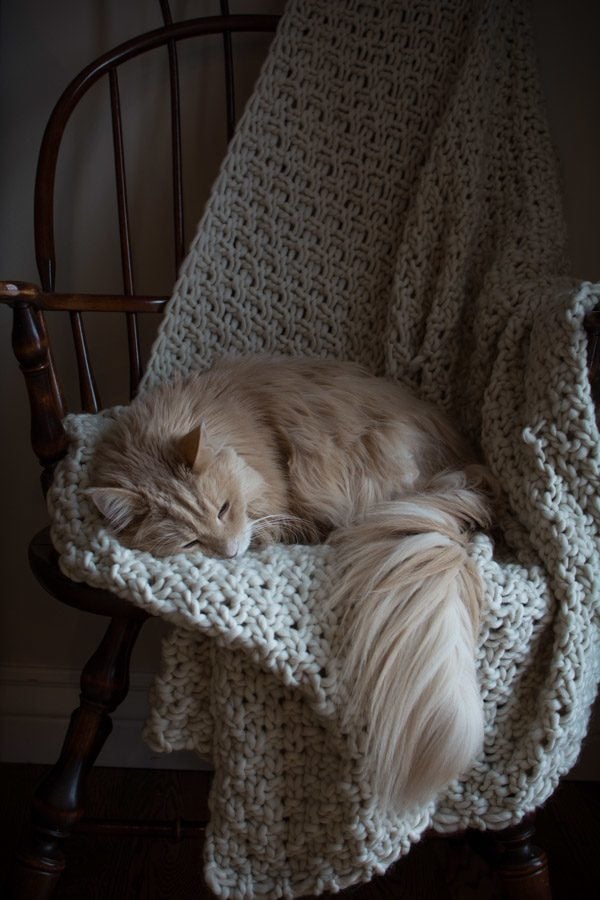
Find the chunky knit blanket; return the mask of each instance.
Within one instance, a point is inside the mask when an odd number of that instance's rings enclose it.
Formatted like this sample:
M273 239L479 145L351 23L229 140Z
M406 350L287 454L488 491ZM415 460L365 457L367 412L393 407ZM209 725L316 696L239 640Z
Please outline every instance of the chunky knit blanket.
M215 772L205 849L207 882L220 897L289 897L338 889L384 870L430 827L440 830L506 827L543 802L577 758L599 677L599 442L587 377L583 317L600 299L600 287L573 285L565 275L564 234L556 177L523 10L514 0L340 0L290 0L258 83L238 127L162 324L142 389L210 363L216 354L254 351L348 357L410 385L451 412L482 449L504 492L496 535L478 535L471 550L488 587L477 660L486 718L485 750L471 771L429 805L390 819L380 811L361 772L362 736L340 729L331 646L341 614L329 601L333 548L278 545L231 562L178 555L164 561L123 548L105 529L84 492L95 441L119 410L66 419L72 445L50 492L54 540L66 575L109 589L177 626L165 642L146 737L157 750L192 749L214 761Z

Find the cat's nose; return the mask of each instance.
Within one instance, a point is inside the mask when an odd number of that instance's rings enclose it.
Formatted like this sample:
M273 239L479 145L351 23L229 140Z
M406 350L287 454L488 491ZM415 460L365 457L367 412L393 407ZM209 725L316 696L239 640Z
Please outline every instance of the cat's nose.
M228 541L225 546L224 551L224 557L227 559L233 559L237 557L239 550L239 544L237 540L232 541Z

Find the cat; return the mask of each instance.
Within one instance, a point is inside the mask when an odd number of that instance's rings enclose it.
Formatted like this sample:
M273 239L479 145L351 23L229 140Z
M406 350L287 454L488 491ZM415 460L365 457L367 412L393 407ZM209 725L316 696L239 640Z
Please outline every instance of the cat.
M247 357L221 360L211 369L139 394L99 443L93 463L90 496L122 544L161 556L190 552L231 559L274 541L314 542L328 539L334 546L339 577L335 579L333 600L345 610L340 654L341 680L345 708L344 722L367 726L365 765L383 809L394 811L431 800L448 783L465 772L479 754L483 739L483 712L476 674L475 647L484 592L481 580L466 551L473 531L490 525L490 477L443 413L418 399L403 386L372 376L355 364L313 359Z

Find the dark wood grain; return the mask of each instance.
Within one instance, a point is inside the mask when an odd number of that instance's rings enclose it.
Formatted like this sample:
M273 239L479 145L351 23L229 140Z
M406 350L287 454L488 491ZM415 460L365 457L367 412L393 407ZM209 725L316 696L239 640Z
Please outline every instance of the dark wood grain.
M231 31L226 28L223 32L223 43L225 78L226 102L226 116L227 140L230 141L234 132L236 117L235 80ZM224 17L228 17L230 13L228 0L220 0L220 7L221 13Z
M546 853L536 844L534 823L532 819L522 822L517 826L502 830L494 836L497 854L497 869L506 900L547 900L550 894L548 863Z
M91 361L86 332L82 312L76 309L69 312L77 365L80 391L81 407L84 412L97 413L101 407L101 399L99 394Z
M162 314L169 298L162 296L146 296L142 295L130 296L115 294L107 294L44 292L35 284L17 281L0 281L0 301L13 308L24 301L39 310L46 312L78 311L82 312L129 312Z

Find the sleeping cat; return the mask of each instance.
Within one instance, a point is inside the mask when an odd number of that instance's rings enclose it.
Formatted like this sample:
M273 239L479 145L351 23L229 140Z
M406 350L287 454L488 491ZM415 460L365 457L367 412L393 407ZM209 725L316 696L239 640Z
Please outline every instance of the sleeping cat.
M473 529L488 524L487 476L447 418L400 386L369 375L355 365L323 360L253 357L220 361L211 371L168 384L138 396L100 442L93 462L91 497L123 544L162 556L178 553L197 553L232 559L271 541L333 541L339 576L331 590L345 610L341 666L348 720L368 725L366 765L382 805L392 810L427 800L471 764L482 746L482 706L476 678L474 651L483 592L480 577L465 551Z

